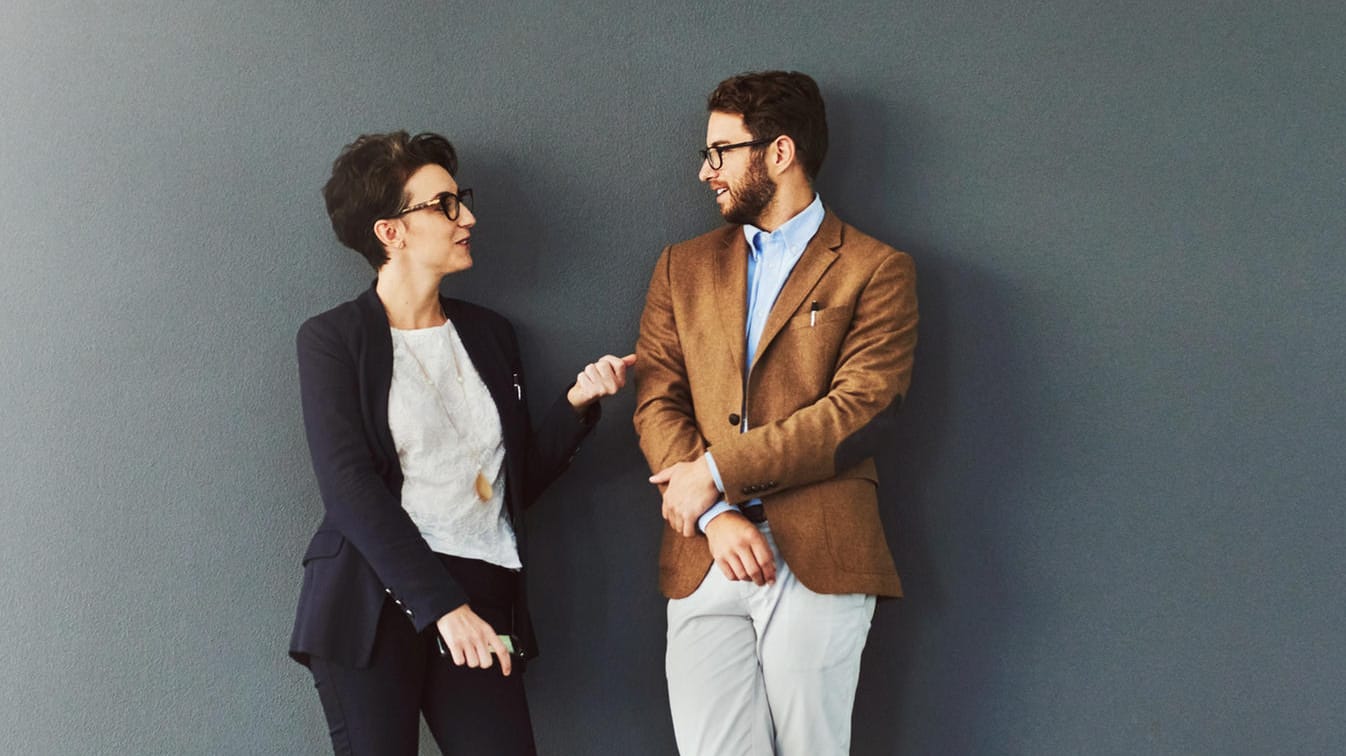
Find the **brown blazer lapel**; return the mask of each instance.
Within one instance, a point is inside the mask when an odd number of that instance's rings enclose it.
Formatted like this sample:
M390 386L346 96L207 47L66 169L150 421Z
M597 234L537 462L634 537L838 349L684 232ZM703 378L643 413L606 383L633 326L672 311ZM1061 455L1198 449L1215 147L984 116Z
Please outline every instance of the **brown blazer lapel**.
M748 251L747 243L740 226L734 226L729 229L722 246L715 251L714 276L715 306L723 315L717 319L724 331L723 338L730 350L731 362L741 374L745 363L746 321L747 317L747 273Z
M786 281L770 311L754 356L754 365L772 341L835 259L842 240L842 222L828 209L822 223Z

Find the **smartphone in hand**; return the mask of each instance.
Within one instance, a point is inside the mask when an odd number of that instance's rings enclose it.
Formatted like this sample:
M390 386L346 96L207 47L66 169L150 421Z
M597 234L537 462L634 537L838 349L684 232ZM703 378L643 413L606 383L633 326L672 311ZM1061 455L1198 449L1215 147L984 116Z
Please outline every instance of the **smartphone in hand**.
M519 642L514 636L505 634L499 634L498 637L510 656L518 658L522 655L519 650L520 646ZM446 657L451 657L451 654L442 637L437 632L435 637L438 650L441 656Z

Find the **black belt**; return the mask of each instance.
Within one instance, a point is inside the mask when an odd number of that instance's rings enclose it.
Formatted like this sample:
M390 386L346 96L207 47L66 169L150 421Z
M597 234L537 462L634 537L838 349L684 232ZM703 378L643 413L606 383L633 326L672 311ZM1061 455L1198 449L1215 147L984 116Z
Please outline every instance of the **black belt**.
M741 508L742 514L751 522L758 524L766 522L766 515L764 509L764 505L745 506Z

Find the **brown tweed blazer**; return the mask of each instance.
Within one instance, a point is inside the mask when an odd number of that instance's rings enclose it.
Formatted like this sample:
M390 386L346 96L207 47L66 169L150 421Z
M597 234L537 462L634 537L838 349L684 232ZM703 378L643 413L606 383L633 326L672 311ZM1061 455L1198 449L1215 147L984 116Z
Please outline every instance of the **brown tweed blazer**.
M739 504L760 496L782 557L805 586L816 592L901 596L901 586L878 514L873 450L889 433L910 381L918 315L912 258L856 230L829 211L788 279L768 316L750 376L745 376L748 247L741 226L729 226L664 249L653 272L639 329L635 426L643 452L653 472L712 450L730 503ZM705 536L682 537L666 525L660 555L660 586L666 597L681 598L694 591L713 563ZM740 434L738 419L746 411L750 430Z

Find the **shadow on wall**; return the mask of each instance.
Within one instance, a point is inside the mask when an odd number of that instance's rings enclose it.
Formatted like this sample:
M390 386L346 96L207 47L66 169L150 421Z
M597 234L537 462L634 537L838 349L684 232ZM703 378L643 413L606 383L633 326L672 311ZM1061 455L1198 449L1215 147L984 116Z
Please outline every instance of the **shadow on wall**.
M997 672L1007 639L1000 634L1008 624L996 601L984 603L972 618L959 610L966 602L965 580L976 580L975 595L1008 595L1011 583L1011 565L999 562L994 544L975 544L981 530L963 527L987 518L998 519L982 508L996 501L1005 480L996 475L978 475L979 460L995 458L991 449L1025 444L1028 440L1008 438L996 429L1015 426L990 414L1012 405L1006 388L1002 396L982 395L975 403L989 414L975 426L985 430L974 438L949 436L964 383L955 376L954 341L976 341L978 350L1003 350L1002 359L1017 363L1013 337L1002 326L1009 321L996 284L974 271L951 266L932 250L911 249L920 264L921 338L910 397L898 435L877 459L881 472L880 497L886 533L904 584L904 599L880 603L866 650L855 710L856 744L858 753L887 753L910 732L925 730L913 724L939 711L958 711L958 719L976 720L980 696ZM976 334L958 334L949 329L953 312L966 297L978 302L988 326ZM969 731L941 733L942 742L922 744L917 752L976 752ZM942 551L954 542L980 553L977 575L952 574L946 565L961 560ZM956 501L932 492L961 491ZM966 476L962 484L946 485L949 476ZM993 386L991 382L974 381L977 392Z
M938 336L944 300L933 249L911 249L900 231L911 212L898 206L897 198L911 197L911 135L918 126L917 114L862 92L828 88L830 146L817 186L826 203L848 222L866 232L913 255L917 266L921 321L912 384L902 416L900 437L891 439L876 459L880 472L880 502L886 533L909 599L879 602L865 652L855 705L852 742L855 752L888 752L896 745L903 729L914 658L920 647L921 614L939 605L934 561L927 545L926 510L935 504L920 498L931 455L936 453L947 413L947 353Z
M978 694L994 686L1003 655L1013 646L1011 617L1004 616L1014 578L1012 565L1002 562L991 523L1004 519L996 510L1022 498L1013 490L1015 475L994 462L1007 460L1006 449L1032 449L1015 395L1032 362L1007 284L966 263L967 255L925 246L919 241L921 191L912 145L937 143L938 136L915 109L844 89L828 94L831 147L818 190L848 223L914 256L921 318L912 384L897 434L877 457L881 480L879 493L886 534L904 583L905 599L880 602L865 651L854 714L853 753L892 753L899 744L916 752L977 752L978 722L995 717L987 698ZM940 733L940 742L910 743L911 733L929 731L915 724L941 712L945 719L969 722L962 731ZM944 574L959 558L941 559L941 551L955 543L978 552L975 574ZM958 376L959 355L971 354L978 365L999 365L1000 375ZM950 427L977 428L973 437L950 437ZM972 410L978 417L972 422L958 422L957 413ZM958 491L954 501L932 493ZM966 612L970 598L977 608ZM983 603L974 597L996 597Z

